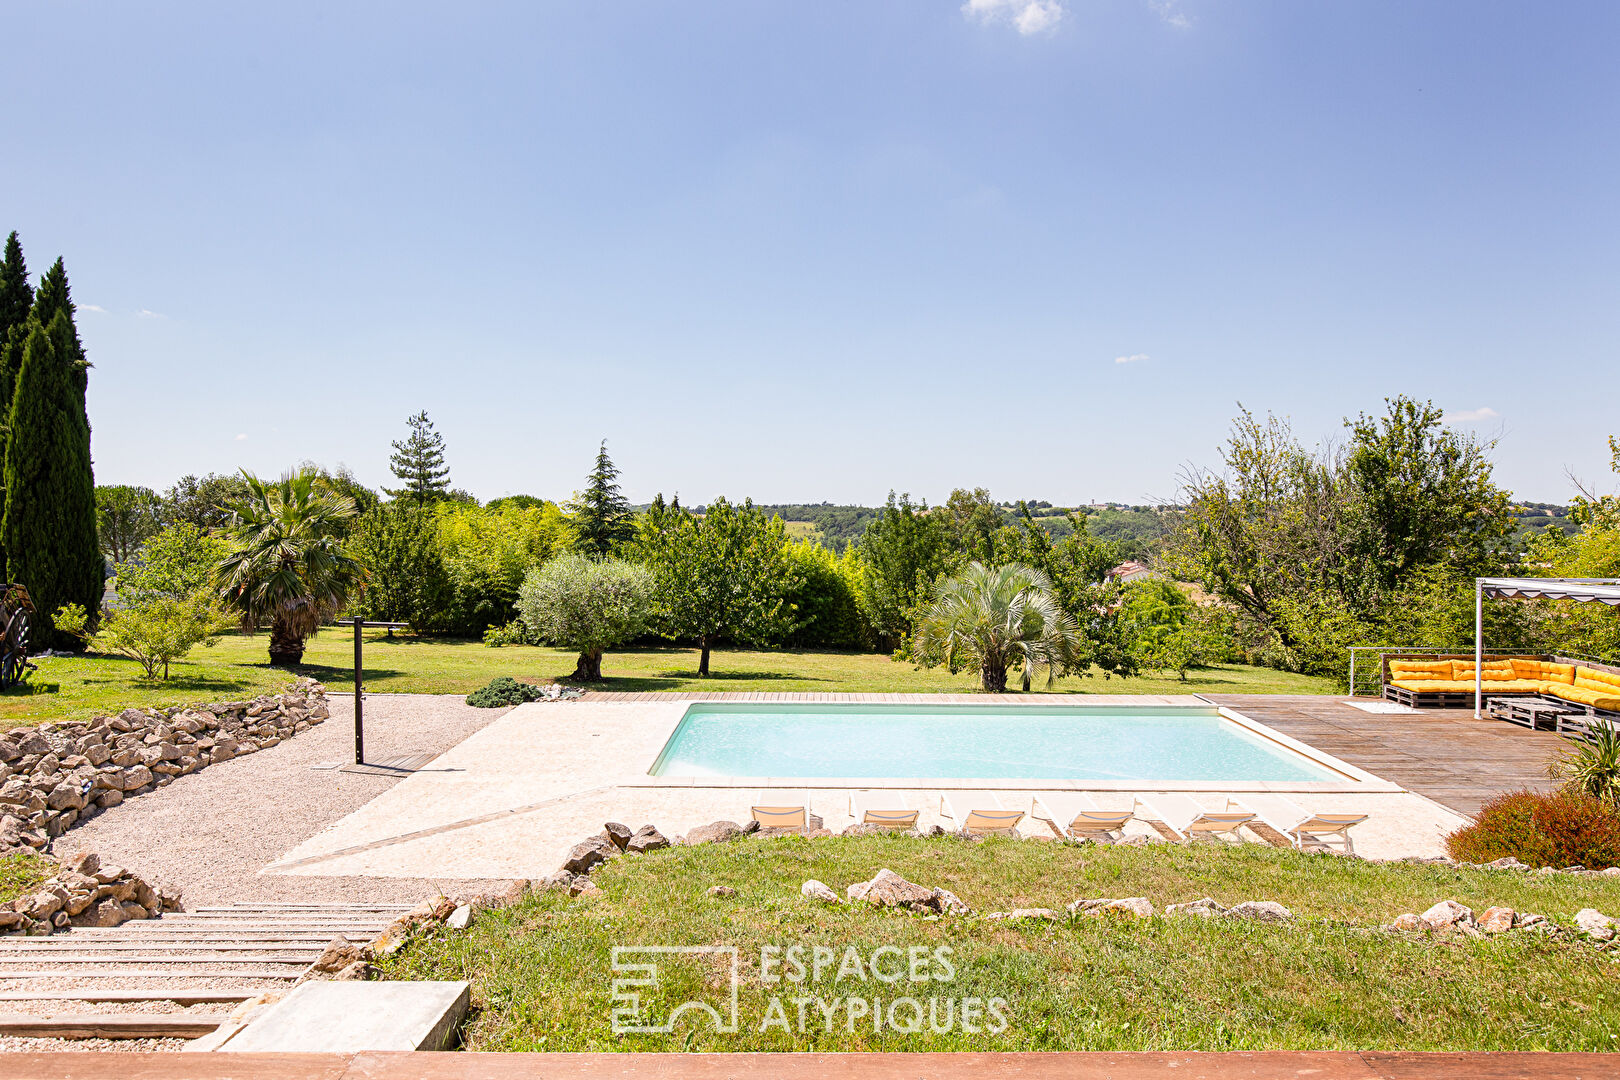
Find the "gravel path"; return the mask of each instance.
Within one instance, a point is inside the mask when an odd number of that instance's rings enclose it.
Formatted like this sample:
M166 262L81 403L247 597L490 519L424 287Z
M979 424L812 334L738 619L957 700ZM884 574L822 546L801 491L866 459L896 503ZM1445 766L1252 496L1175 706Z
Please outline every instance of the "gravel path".
M395 878L258 876L262 867L395 784L399 778L313 769L315 763L353 761L352 695L331 695L329 721L267 750L211 766L106 811L55 840L52 850L61 855L94 850L106 865L122 865L151 882L178 885L187 906L248 901L365 901L410 903L431 895L496 887L497 882ZM508 711L467 707L459 695L367 695L365 725L367 760L375 761L415 752L442 753Z

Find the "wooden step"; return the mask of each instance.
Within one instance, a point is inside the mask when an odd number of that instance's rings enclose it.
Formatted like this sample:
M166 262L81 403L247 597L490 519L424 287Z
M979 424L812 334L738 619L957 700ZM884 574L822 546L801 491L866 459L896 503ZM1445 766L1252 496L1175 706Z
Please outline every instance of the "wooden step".
M266 991L253 989L193 989L160 991L124 990L106 990L88 988L79 990L56 990L32 992L0 992L0 1001L81 1001L103 1003L158 1002L170 1002L180 1005L243 1002L259 996Z
M142 954L127 956L70 955L18 960L0 960L0 980L10 976L12 969L6 965L21 964L37 967L47 964L61 966L63 976L71 976L74 965L91 965L106 966L139 964L148 965L188 965L252 964L278 968L285 967L307 968L317 957L307 956L301 957L279 954L269 957L247 956L207 956L164 954Z
M167 978L213 979L234 978L269 980L296 980L302 972L270 971L236 969L201 971L126 969L82 969L67 971L56 969L12 971L0 972L0 981L52 978L96 979Z
M209 1033L229 1019L228 1015L200 1014L189 1015L139 1014L66 1014L44 1017L21 1014L0 1014L0 1035L23 1037L76 1039L97 1038L120 1039L163 1038L195 1038Z

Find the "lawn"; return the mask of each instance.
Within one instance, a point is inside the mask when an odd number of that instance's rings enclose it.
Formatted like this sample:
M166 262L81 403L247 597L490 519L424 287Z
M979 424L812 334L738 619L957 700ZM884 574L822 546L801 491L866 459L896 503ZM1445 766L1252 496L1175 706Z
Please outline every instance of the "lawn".
M267 665L266 634L230 634L171 667L171 679L160 684L144 680L136 662L105 656L43 658L28 684L0 695L0 727L87 717L130 707L238 698L280 688L293 674ZM711 659L711 677L698 679L695 649L665 647L616 650L604 658L606 681L595 688L622 691L718 690L723 691L968 692L976 688L976 676L921 669L882 655L838 652L716 650ZM574 670L574 655L562 650L521 646L490 648L481 642L387 634L366 632L366 688L379 692L464 694L503 674L540 682L566 677ZM1171 675L1134 678L1071 677L1059 681L1055 689L1067 693L1332 693L1330 681L1261 668L1233 665L1190 672L1186 683ZM326 630L310 640L304 663L295 673L318 678L335 690L352 689L353 632Z
M534 892L514 906L481 913L469 931L434 930L382 964L388 979L471 979L476 1010L464 1036L469 1049L514 1051L1221 1050L1620 1050L1620 984L1614 955L1582 942L1519 932L1478 940L1448 940L1376 930L1395 916L1452 897L1478 910L1497 902L1568 923L1581 906L1620 914L1620 881L1386 864L1248 846L1097 847L1049 843L874 837L809 840L795 837L666 850L598 869L599 897ZM689 1011L670 1034L612 1034L611 948L634 945L735 945L741 963L739 1030L722 1034ZM857 906L828 907L800 896L799 883L814 876L838 891L886 866L921 884L949 888L979 911L1062 906L1079 897L1147 896L1157 907L1210 895L1228 905L1247 899L1275 899L1295 911L1293 922L1110 917L1010 922L964 917L934 918ZM657 984L640 990L649 1016L664 1017L686 999L726 1004L729 964L664 955ZM1004 998L1005 1030L932 1032L926 1018L931 998L943 1028L945 1003L969 998ZM803 946L807 965L820 945L835 960L812 982L766 984L760 946ZM884 945L924 958L921 983L857 978L847 956L852 947L865 966ZM904 996L923 1002L922 1031L874 1030L868 1006L835 1005L859 997L892 1008ZM771 998L780 997L789 1032L774 1017ZM881 961L890 976L902 973L896 953ZM735 897L708 896L713 884L731 885ZM951 977L932 958L948 946ZM910 1005L899 1005L899 1028L909 1027Z

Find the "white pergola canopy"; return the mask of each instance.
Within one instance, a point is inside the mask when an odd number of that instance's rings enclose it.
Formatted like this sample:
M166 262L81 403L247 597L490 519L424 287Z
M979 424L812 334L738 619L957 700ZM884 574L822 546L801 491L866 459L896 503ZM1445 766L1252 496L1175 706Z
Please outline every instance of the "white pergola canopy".
M1476 578L1476 586L1484 596L1515 599L1560 599L1620 606L1620 579L1519 578Z
M1620 606L1620 579L1532 578L1476 578L1475 718L1481 717L1482 696L1483 624L1482 614L1484 598L1569 600L1584 603L1594 602L1612 606Z

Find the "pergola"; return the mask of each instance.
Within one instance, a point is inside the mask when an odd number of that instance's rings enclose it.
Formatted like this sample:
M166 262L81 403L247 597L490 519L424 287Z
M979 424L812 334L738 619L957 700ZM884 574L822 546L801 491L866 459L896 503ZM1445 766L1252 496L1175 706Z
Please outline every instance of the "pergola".
M1476 578L1476 608L1475 663L1476 683L1474 716L1480 718L1482 703L1483 621L1483 601L1485 597L1516 599L1552 599L1620 606L1620 579L1532 578Z

